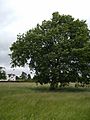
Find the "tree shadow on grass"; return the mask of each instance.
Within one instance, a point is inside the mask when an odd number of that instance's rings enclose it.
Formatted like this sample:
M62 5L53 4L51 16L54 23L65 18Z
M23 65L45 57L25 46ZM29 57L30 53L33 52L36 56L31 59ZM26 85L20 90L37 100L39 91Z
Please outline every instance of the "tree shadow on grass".
M65 87L52 90L51 91L49 87L43 87L45 86L40 87L38 86L36 87L32 87L31 90L37 92L42 92L40 93L45 92L71 92L75 93L84 92L90 92L90 88L79 88L69 87Z
M42 86L40 87L41 86L38 86L30 88L32 91L37 92L50 92L50 91L49 87Z
M90 92L90 88L76 88L72 87L69 87L65 88L60 88L59 91L64 92Z

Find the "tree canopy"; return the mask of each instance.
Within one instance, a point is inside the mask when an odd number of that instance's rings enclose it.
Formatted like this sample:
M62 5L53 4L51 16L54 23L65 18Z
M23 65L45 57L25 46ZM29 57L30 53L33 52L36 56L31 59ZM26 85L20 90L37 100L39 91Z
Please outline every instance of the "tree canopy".
M13 67L19 66L23 66L27 63L29 65L30 69L35 70L35 76L36 80L42 84L45 83L50 83L51 87L55 87L58 83L69 82L77 82L75 81L84 82L89 82L90 80L90 32L86 23L87 22L83 20L75 19L69 15L61 15L57 12L56 12L52 14L52 18L49 20L44 20L41 25L39 23L35 28L28 30L25 34L21 34L17 35L17 41L13 43L11 47L10 48L11 52L10 57L11 55L11 63Z
M20 74L20 79L24 80L28 79L28 77L27 73L26 73L22 71L21 76Z

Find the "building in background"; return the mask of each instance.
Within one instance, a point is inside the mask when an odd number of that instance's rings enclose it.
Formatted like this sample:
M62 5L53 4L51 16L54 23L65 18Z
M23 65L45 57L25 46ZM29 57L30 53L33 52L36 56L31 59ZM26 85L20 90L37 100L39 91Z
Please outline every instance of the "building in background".
M16 81L16 75L14 74L7 74L7 81Z

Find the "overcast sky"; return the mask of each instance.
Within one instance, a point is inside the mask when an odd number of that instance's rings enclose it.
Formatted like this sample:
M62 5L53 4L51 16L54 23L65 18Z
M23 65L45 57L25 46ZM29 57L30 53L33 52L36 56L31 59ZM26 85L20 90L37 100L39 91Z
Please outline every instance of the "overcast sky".
M88 27L90 28L90 13L89 15L90 7L90 0L0 0L0 66L4 66L6 69L7 73L16 73L17 75L21 74L21 71L29 72L29 68L19 68L11 69L10 63L10 59L8 55L10 53L9 48L14 41L16 41L17 34L25 32L31 28L36 26L37 23L41 23L43 20L47 20L51 18L52 14L52 13L57 11L61 14L67 14L71 15L75 18L84 19L82 20L87 20Z

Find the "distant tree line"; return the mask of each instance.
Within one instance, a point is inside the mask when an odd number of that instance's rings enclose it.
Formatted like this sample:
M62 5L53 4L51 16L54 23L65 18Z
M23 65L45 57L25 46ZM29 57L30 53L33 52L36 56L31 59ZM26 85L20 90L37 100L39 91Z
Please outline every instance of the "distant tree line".
M30 81L31 79L31 75L24 72L22 72L20 76L16 76L16 82L17 80L20 81L27 81L25 80ZM6 80L7 78L5 67L1 67L0 65L0 80Z
M6 79L6 72L4 67L0 67L0 81L2 79Z
M23 70L20 76L16 76L16 81L31 81L31 75L26 73L27 72L23 72Z

